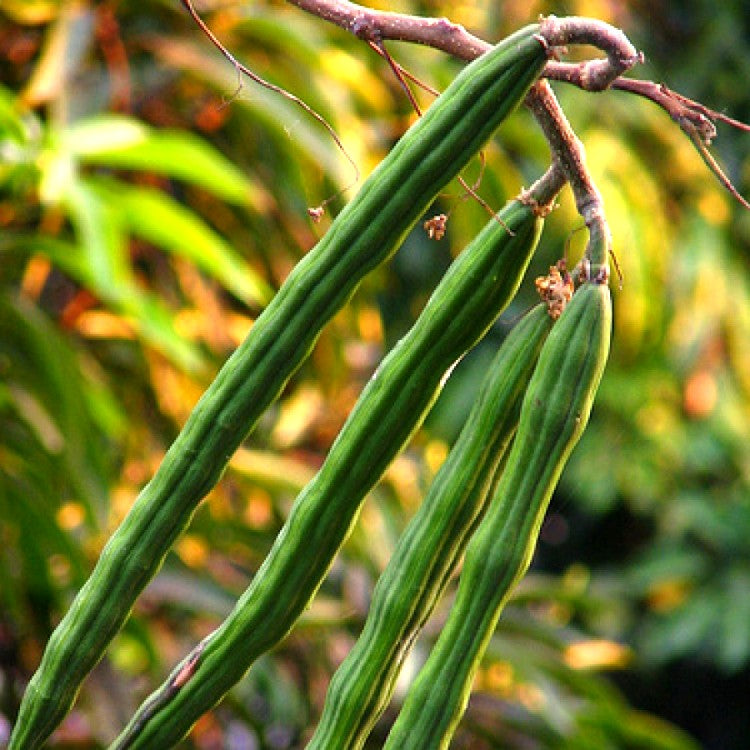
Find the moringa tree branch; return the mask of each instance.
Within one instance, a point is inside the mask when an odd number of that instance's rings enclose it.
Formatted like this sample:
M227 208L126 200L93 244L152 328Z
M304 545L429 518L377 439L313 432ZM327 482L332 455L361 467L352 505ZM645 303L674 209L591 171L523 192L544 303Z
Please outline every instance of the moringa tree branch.
M727 117L654 82L621 77L623 73L642 60L644 56L634 48L622 31L595 19L576 17L558 18L551 16L541 20L540 38L549 46L551 57L559 49L571 44L590 44L605 52L606 58L574 63L549 60L542 77L567 83L588 91L596 92L612 88L645 97L666 111L691 140L706 164L725 188L747 209L750 205L740 194L707 149L716 132L715 123L722 122L743 130L750 130L749 126ZM386 39L413 42L439 49L468 62L486 51L492 45L445 18L427 18L370 9L346 0L287 0L297 7L339 26L371 43L382 44ZM533 108L538 119L547 107ZM533 94L526 104L533 102Z
M293 5L345 29L374 45L381 47L386 39L414 42L440 49L464 60L474 59L490 49L491 45L446 19L425 18L368 9L346 0L289 0ZM532 87L525 102L537 120L550 146L553 164L552 174L562 173L571 185L578 210L590 232L604 236L606 248L610 248L609 231L605 217L602 198L587 169L584 148L572 129L547 82L543 80ZM550 56L555 54L555 48L569 44L591 44L603 50L608 57L589 61L573 66L578 84L597 92L607 88L624 72L642 59L623 32L601 21L578 17L559 19L551 15L540 22L539 40L548 48ZM606 267L607 257L590 259L597 265ZM596 242L591 245L600 246L604 243Z

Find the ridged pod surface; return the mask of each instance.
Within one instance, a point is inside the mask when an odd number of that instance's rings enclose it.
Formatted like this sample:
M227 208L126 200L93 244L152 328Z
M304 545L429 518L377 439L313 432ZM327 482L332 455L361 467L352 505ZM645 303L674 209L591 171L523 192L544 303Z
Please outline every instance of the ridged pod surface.
M366 623L354 647L334 675L329 688L320 722L307 750L354 750L360 748L390 699L400 669L424 623L430 615L445 587L470 535L483 512L503 457L517 427L521 402L542 346L553 324L545 305L538 305L517 323L506 338L491 365L475 403L457 440L437 474L422 504L400 539L388 564L375 587Z
M440 189L457 174L522 99L545 65L545 50L535 36L538 26L530 26L509 37L464 69L421 119L403 137L332 224L325 236L294 270L200 400L151 481L144 488L127 517L102 551L97 565L48 642L42 661L27 689L9 746L11 750L33 750L42 744L71 707L81 683L125 621L138 595L159 569L172 544L188 524L198 503L218 480L234 451L310 352L322 328L350 298L364 275L388 258Z
M366 495L423 419L454 363L482 336L514 296L536 246L542 223L531 206L513 200L499 214L503 224L492 219L449 269L412 328L391 350L366 386L335 441L321 469L299 495L265 562L224 623L173 671L171 678L145 702L113 748L168 748L181 739L200 715L213 706L244 674L256 658L286 635L316 592L351 527ZM189 680L175 692L174 681L192 662L196 663Z
M468 700L474 674L510 592L525 573L532 558L544 514L566 460L584 430L608 355L611 332L611 300L607 284L586 283L577 291L547 339L523 401L518 430L489 509L468 546L457 595L447 621L425 665L410 689L385 746L387 750L430 750L447 747Z

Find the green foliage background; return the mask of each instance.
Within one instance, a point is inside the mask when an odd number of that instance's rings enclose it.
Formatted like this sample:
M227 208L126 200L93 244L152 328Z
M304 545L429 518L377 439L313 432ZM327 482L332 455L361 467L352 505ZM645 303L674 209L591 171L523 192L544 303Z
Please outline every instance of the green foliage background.
M207 384L296 261L311 247L354 187L335 199L319 225L306 210L352 182L351 168L323 129L287 100L238 80L174 0L0 0L0 745L51 630ZM587 94L557 85L562 103L587 150L589 165L602 190L624 279L616 298L615 349L588 430L564 476L542 535L534 566L501 620L455 746L478 748L742 748L750 731L744 697L750 684L750 381L749 216L723 192L677 127L652 105L621 93ZM77 708L54 738L53 747L100 747L186 651L221 620L262 560L296 493L310 478L380 357L408 327L449 262L486 221L485 213L454 188L435 209L452 211L447 238L437 244L415 230L389 267L369 277L353 301L326 329L312 356L236 457L82 693ZM540 255L518 299L481 346L458 366L424 428L384 476L318 597L288 640L258 664L222 705L198 724L189 742L195 748L297 747L316 723L330 675L356 638L377 575L461 426L493 349L532 299L533 277L566 252L574 259L581 249L580 223L567 193L547 224ZM211 2L201 6L214 31L252 69L297 94L330 120L364 173L373 167L413 119L407 101L379 58L358 40L281 2ZM543 13L594 15L622 27L650 61L639 72L740 119L750 120L748 18L742 3L677 2L402 2L371 4L398 11L447 16L494 40ZM549 152L528 113L519 112L487 149L481 194L497 207L545 170ZM397 60L430 84L444 88L458 64L429 49L391 44ZM714 150L745 195L750 194L749 139L724 128ZM450 604L444 602L406 669L416 671ZM379 724L371 747L378 747L398 705Z

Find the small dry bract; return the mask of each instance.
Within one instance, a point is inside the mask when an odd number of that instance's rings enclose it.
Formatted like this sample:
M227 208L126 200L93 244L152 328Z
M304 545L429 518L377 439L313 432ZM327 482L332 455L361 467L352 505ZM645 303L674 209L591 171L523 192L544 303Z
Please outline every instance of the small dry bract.
M553 320L557 320L572 297L574 290L574 286L572 278L566 269L564 263L549 267L549 275L537 277L535 283L538 294L547 306L549 315Z
M312 207L307 209L308 214L315 223L320 222L325 210L322 205L317 207Z
M447 218L447 214L439 214L423 222L424 229L427 231L429 238L438 241L444 237L446 230Z

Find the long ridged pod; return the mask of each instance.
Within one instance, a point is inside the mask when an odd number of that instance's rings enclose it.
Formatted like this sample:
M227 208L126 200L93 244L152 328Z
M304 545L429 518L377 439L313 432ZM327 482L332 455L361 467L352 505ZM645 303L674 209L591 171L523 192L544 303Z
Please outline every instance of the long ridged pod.
M411 688L385 745L387 750L432 750L446 747L466 706L474 674L508 596L529 566L546 508L566 460L585 427L608 354L611 331L611 300L607 284L585 283L574 296L547 339L523 401L518 430L491 505L468 546L456 599L447 621L430 656Z
M40 745L67 713L85 676L96 664L127 617L137 596L158 570L174 541L188 524L198 503L219 479L231 455L309 353L324 325L348 301L364 275L388 258L437 193L470 160L506 116L518 105L545 65L545 48L534 36L539 27L531 25L508 38L464 69L421 119L404 136L333 223L324 237L294 270L201 399L151 481L145 487L125 520L102 552L97 565L47 644L43 659L26 692L9 746L11 750L32 750Z
M299 495L266 560L226 621L174 670L169 680L147 700L113 748L168 748L181 739L201 714L214 705L243 675L256 658L284 637L314 595L351 527L365 496L419 424L437 395L448 371L470 346L474 345L514 296L538 240L542 223L531 206L513 200L499 214L507 229L492 219L449 269L412 328L389 353L366 386L333 445L321 469ZM190 679L175 692L174 680L197 659Z
M307 750L353 750L361 746L390 699L395 681L412 645L443 591L472 531L486 506L499 466L518 424L521 401L544 341L553 324L545 306L538 305L516 324L504 342L490 367L475 403L456 442L436 476L422 504L399 541L391 559L375 587L367 620L355 646L334 675L329 688L320 722Z

